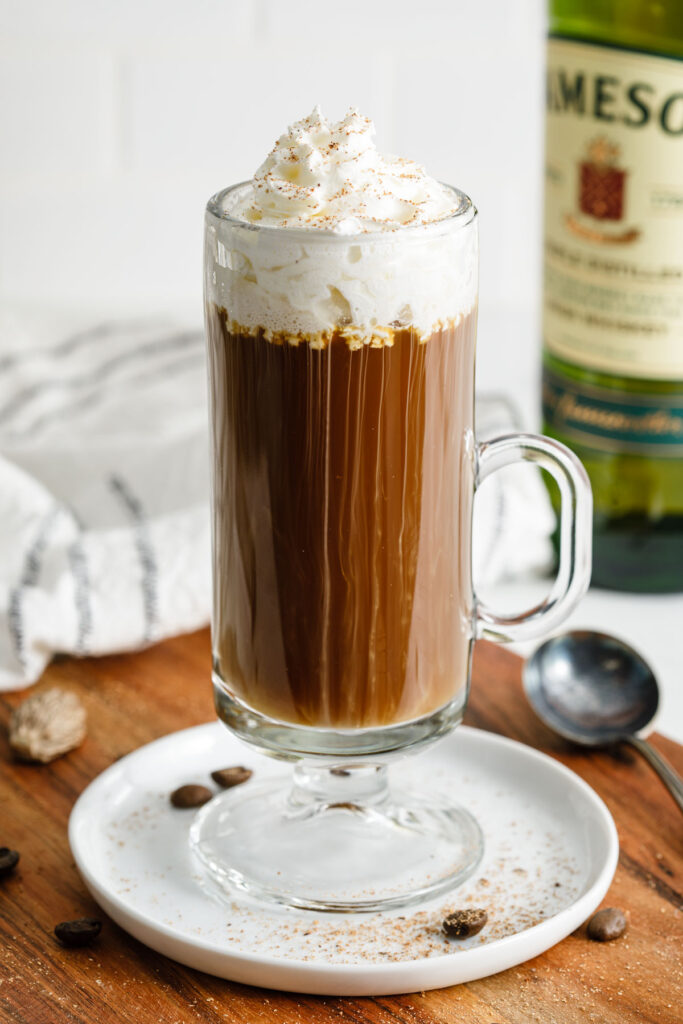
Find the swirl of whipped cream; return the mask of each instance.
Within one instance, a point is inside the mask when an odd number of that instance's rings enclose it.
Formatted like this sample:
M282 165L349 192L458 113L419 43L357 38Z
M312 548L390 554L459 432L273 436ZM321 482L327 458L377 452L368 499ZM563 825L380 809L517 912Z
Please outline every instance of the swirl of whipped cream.
M253 176L251 193L243 205L232 210L232 216L264 226L319 229L341 234L353 234L392 230L412 225L426 225L452 215L456 209L452 192L427 174L421 166L409 160L378 154L374 141L375 130L373 122L352 108L340 122L328 122L317 105L309 116L293 124L277 141L272 151Z
M373 123L353 110L338 124L328 124L317 107L311 116L293 125L279 140L252 180L214 195L207 211L206 250L206 295L227 313L232 330L243 333L264 333L268 338L323 347L332 335L343 336L351 347L392 344L396 331L409 327L425 340L437 329L457 322L475 308L477 299L477 234L474 208L465 195L430 178L421 167L409 161L379 156L373 142Z

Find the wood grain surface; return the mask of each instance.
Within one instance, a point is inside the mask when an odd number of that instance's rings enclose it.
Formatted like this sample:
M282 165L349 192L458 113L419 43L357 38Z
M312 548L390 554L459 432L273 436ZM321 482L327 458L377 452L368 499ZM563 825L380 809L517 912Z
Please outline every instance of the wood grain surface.
M680 887L683 860L682 816L651 770L637 756L625 751L585 753L571 748L548 732L529 711L520 685L521 660L499 648L482 643L476 653L471 701L466 720L471 725L507 735L545 751L580 774L604 798L617 823L621 845L619 869L604 904L621 907L629 913L630 927L625 937L606 945L588 941L583 927L543 955L519 967L470 984L415 995L375 998L326 998L286 994L229 983L179 965L147 949L107 919L98 943L89 949L61 949L52 933L59 920L102 914L86 892L69 853L66 827L70 809L83 788L116 758L165 733L212 719L207 630L130 655L88 660L59 659L52 664L38 686L59 685L78 691L89 711L89 733L82 747L48 766L22 765L11 760L5 730L0 741L0 844L20 850L22 860L14 874L0 881L0 1021L4 1024L172 1024L371 1022L375 1024L589 1024L679 1024L683 1002L681 958L682 917ZM653 744L682 771L683 747L657 735ZM0 720L5 724L24 692L0 699Z

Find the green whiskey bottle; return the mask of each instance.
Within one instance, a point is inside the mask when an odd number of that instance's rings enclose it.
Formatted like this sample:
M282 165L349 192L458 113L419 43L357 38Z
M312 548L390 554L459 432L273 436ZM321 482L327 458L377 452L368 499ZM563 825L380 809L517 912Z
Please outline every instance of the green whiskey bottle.
M547 71L546 167L544 252L543 395L544 431L572 447L587 468L594 492L594 585L633 591L683 591L683 0L551 0Z

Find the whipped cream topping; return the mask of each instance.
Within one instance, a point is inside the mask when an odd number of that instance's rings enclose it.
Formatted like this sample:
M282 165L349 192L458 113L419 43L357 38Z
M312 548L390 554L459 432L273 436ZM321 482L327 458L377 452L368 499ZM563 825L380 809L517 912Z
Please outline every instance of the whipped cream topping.
M374 144L375 128L373 122L353 108L339 122L328 122L317 105L309 116L293 124L277 141L273 149L253 176L253 192L241 209L238 205L232 212L234 216L260 225L317 229L346 234L393 230L410 225L430 224L453 214L458 209L452 192L426 173L419 164L398 157L381 155Z
M226 310L231 330L250 333L263 332L268 339L325 346L333 335L343 336L351 347L392 344L396 331L411 328L424 340L440 328L456 324L476 306L478 261L477 230L474 208L463 194L432 179L416 163L379 156L373 143L373 124L353 110L339 124L329 124L317 108L311 116L293 125L280 139L251 182L225 190L210 201L206 218L206 299Z

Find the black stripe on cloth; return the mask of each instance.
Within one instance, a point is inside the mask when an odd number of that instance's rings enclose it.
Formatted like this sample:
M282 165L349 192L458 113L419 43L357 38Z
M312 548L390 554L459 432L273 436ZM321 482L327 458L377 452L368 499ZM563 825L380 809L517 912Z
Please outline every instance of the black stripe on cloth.
M67 414L71 417L74 412L83 412L95 405L102 400L103 394L101 387L97 387L87 395L75 400L71 399L63 406L53 409L39 417L27 426L19 430L9 430L5 436L14 439L26 439ZM197 356L195 352L180 356L171 363L161 367L156 366L148 368L134 377L126 378L125 383L128 395L135 388L147 384L151 381L155 383L169 379L181 372L185 372L190 364L196 366Z
M14 395L0 410L0 424L5 422L18 414L34 399L49 392L71 392L86 387L99 386L100 393L108 376L126 364L132 364L141 358L162 354L203 343L203 333L194 331L184 331L146 342L119 353L86 372L71 378L43 380L30 385Z
M81 655L89 653L89 643L92 631L92 613L90 581L82 534L68 548L67 555L74 582L74 600L77 616L76 652Z
M109 487L119 499L126 510L134 526L135 545L141 569L141 586L145 621L143 639L146 644L156 639L158 624L158 568L151 540L149 528L142 502L135 496L127 483L119 475L114 475L109 478Z
M26 553L17 585L9 593L7 621L9 634L16 657L22 668L26 669L26 637L23 613L23 598L27 589L36 585L41 573L49 536L58 518L65 511L61 505L53 505L42 519L32 543Z
M63 357L69 355L74 351L104 337L119 333L128 334L133 330L145 330L158 329L158 325L151 323L148 319L111 322L103 322L68 336L57 344L33 348L23 348L0 358L0 373L15 366L37 358L51 358L55 356Z

